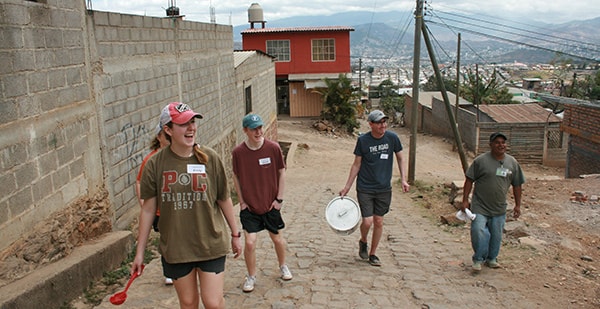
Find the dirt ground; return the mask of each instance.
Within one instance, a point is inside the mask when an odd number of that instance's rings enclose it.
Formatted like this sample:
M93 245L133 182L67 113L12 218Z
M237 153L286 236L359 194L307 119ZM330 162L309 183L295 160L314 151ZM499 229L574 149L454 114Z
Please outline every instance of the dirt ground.
M545 289L536 292L536 297L550 299L568 299L573 308L600 308L600 204L596 201L572 201L573 194L577 192L589 198L600 195L600 176L581 179L564 179L564 169L546 167L538 165L522 165L528 182L524 186L521 218L517 222L518 227L506 234L499 259L504 269L510 272L514 281L506 284L525 287L539 286L541 280ZM459 156L449 141L429 135L418 134L416 155L415 182L409 194L404 194L404 202L422 205L434 225L443 226L445 231L461 239L469 239L469 228L463 224L445 224L441 217L451 217L456 211L449 200L450 184L454 181L460 183L464 180ZM301 156L303 151L317 152L326 159L327 167L306 166L315 174L314 180L324 177L323 170L327 169L348 171L353 158L351 152L356 137L316 131L313 127L315 120L282 118L278 123L279 141L300 141L294 155ZM0 254L0 265L5 270L11 270L10 275L1 277L0 284L7 284L12 280L22 277L39 266L12 251ZM409 158L410 133L407 128L393 127L388 129L398 133L405 148L403 152L407 163ZM360 131L365 132L369 128L363 120ZM94 214L83 213L88 218ZM84 308L80 303L76 308ZM469 260L468 253L464 260ZM469 154L468 161L473 159Z

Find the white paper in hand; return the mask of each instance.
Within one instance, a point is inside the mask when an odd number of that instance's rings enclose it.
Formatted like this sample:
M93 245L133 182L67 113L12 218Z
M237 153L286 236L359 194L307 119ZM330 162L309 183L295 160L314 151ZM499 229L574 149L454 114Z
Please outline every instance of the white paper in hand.
M466 208L464 212L461 210L459 210L456 214L456 218L463 221L471 221L475 219L476 215L471 212L470 209Z

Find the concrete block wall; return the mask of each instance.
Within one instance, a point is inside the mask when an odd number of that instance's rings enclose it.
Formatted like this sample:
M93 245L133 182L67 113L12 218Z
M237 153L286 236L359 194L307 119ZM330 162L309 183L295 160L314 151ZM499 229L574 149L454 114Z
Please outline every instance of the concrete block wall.
M74 0L36 2L16 0L5 0L0 3L0 167L0 185L3 189L0 199L0 251L31 230L36 223L51 219L53 213L65 209L78 200L107 189L111 200L114 230L125 229L138 214L139 209L135 195L134 182L142 159L149 151L161 109L169 102L183 101L205 116L199 121L198 142L212 147L220 153L230 174L230 151L238 142L243 103L237 91L233 57L232 26L183 21L179 19L138 16L86 10L84 1ZM266 81L253 80L258 89L257 107L271 118L276 117L261 105L270 104L275 109L274 66L268 69L273 78L260 73Z
M600 173L600 106L589 104L566 104L565 111L561 129L569 134L566 170L566 177L570 178L579 177L579 175Z
M198 142L214 148L221 154L227 167L230 148L235 142L235 120L239 118L235 108L236 94L233 55L232 26L192 22L176 18L160 18L93 11L89 14L90 52L93 64L92 75L95 88L95 98L101 105L101 115L104 133L105 166L110 193L114 203L116 229L125 228L138 213L135 192L135 179L143 157L150 151L149 147L158 123L158 117L164 105L175 101L187 103L197 112L203 114L204 118L198 121Z
M98 121L86 67L85 19L83 1L51 1L40 3L29 1L8 0L0 2L0 164L1 168L0 183L2 190L0 197L0 249L4 248L31 230L34 225L83 196L95 194L103 186L102 171L100 162Z

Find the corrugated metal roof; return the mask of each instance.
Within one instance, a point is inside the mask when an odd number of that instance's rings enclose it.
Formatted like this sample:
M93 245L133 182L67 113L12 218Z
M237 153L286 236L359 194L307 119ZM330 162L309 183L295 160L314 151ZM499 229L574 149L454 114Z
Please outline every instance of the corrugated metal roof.
M241 34L247 34L266 33L289 32L305 32L328 31L354 31L354 27L344 26L319 26L317 27L287 27L265 28L258 28L248 29L241 31Z
M233 55L234 57L234 67L237 67L242 63L253 55L256 54L256 51L234 51Z
M432 108L432 103L433 105L432 99L435 98L438 100L443 102L443 97L440 91L423 91L419 93L419 98L420 104L427 107ZM447 91L447 95L451 105L454 106L456 101L456 96L454 93ZM472 104L464 99L459 97L459 105L467 105ZM410 95L412 98L412 88L410 88Z
M257 55L262 55L272 58L270 59L274 59L276 58L263 52L259 50L235 50L233 56L234 54L234 68L236 68L242 63L246 60L254 55L259 54Z
M561 119L552 113L552 112L545 109L539 105L534 103L535 104L505 104L483 105L479 106L480 111L484 112L498 123L528 123L561 122Z

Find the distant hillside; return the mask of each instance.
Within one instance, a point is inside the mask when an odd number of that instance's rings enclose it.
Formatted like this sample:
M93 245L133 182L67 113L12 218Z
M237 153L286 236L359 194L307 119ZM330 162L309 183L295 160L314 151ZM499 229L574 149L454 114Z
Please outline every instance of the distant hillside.
M472 32L449 29L440 23L426 22L440 61L453 61L449 58L455 57L457 41L456 33L460 32L462 37L461 62L480 62L496 63L517 61L527 63L547 62L555 58L555 51L561 51L600 61L600 24L600 17L588 20L576 21L560 24L542 24L528 25L525 21L518 26L527 31L519 36L519 29L515 28L511 30L515 34L509 35L500 35L501 39L496 38L492 31L478 29ZM384 59L395 62L412 59L414 35L414 18L412 12L386 12L382 13L360 12L349 12L326 16L308 16L288 18L274 21L267 21L266 27L327 26L337 25L354 27L355 31L351 32L351 54L354 59ZM249 24L234 27L234 39L236 48L241 48L241 31L249 28ZM422 55L426 56L426 47L422 45ZM578 58L577 61L590 62Z

